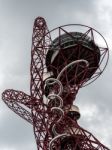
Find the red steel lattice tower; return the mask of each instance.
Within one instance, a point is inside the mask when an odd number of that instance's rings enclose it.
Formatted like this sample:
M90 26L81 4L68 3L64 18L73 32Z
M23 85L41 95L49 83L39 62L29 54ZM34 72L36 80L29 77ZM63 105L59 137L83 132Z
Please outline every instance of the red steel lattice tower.
M37 146L37 150L110 150L98 141L91 133L79 126L78 121L80 115L79 108L74 104L77 92L80 88L89 84L99 77L102 73L107 65L108 59L108 46L103 36L97 31L90 27L78 24L72 24L61 26L49 31L45 20L41 17L36 18L34 23L32 40L31 59L31 66L30 70L31 74L30 91L30 95L23 92L11 89L5 90L2 95L2 98L8 107L17 114L28 122L33 125L34 132ZM103 42L103 47L97 44L98 39L101 38ZM78 32L75 31L78 30Z

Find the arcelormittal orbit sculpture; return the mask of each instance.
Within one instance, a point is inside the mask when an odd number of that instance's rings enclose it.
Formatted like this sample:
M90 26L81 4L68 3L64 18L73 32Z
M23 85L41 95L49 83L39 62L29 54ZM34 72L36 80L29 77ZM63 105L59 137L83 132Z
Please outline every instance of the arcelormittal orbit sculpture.
M80 118L80 114L79 109L75 104L75 100L77 92L80 88L89 84L100 76L104 70L107 64L109 55L108 54L108 46L103 36L98 32L94 29L90 27L78 24L70 24L58 27L50 31L49 31L45 20L41 17L36 18L34 23L32 40L31 59L31 64L30 71L31 75L30 90L30 95L24 93L24 92L11 89L5 90L2 95L2 98L8 107L18 115L33 125L34 132L37 146L37 150L110 150L98 141L91 133L84 129L79 125L77 120Z

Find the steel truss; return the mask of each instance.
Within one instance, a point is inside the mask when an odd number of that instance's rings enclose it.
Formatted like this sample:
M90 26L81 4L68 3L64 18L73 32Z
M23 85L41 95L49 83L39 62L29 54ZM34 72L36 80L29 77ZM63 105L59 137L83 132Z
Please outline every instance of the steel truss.
M97 150L110 150L102 144L89 132L79 126L77 120L73 120L66 115L73 102L79 89L80 88L92 82L101 75L105 68L107 64L108 60L108 47L106 42L104 38L95 30L91 28L86 26L78 25L82 27L86 27L86 31L83 32L83 36L81 38L84 40L88 35L95 44L94 32L98 33L103 39L105 43L105 47L99 47L100 53L100 60L99 65L97 69L94 73L89 79L85 78L87 74L88 70L90 70L89 66L88 61L78 58L73 62L69 64L67 59L62 55L62 59L64 60L65 66L63 70L55 77L54 76L51 78L52 74L48 75L48 71L46 65L46 56L53 42L54 37L59 37L58 45L58 49L62 49L61 40L61 35L67 33L65 34L69 34L71 38L75 38L70 35L70 33L66 29L66 27L75 26L77 25L67 25L59 27L49 32L47 25L45 21L41 16L35 19L33 30L32 40L31 59L31 65L30 70L31 74L30 91L30 95L23 92L11 89L5 90L2 95L2 98L8 107L18 115L33 125L34 132L37 146L37 150ZM69 81L68 76L69 72L66 70L73 65L75 69L74 75ZM70 87L71 80L76 81L80 75L81 74L80 82ZM79 49L79 56L81 49L81 42L79 42L76 48ZM92 61L94 57L94 53L89 56L88 60ZM47 95L46 96L45 86L48 90ZM68 139L73 142L67 144ZM101 65L106 57L105 64ZM52 68L51 64L48 65ZM64 93L65 89L67 92ZM81 70L81 72L78 71Z

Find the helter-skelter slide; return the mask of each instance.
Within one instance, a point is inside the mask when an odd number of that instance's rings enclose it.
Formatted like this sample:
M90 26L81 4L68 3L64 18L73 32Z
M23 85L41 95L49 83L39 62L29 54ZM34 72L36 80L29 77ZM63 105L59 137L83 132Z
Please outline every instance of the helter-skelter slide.
M49 32L47 25L43 17L39 17L35 19L34 23L32 40L31 59L31 64L30 71L31 75L30 90L30 95L27 94L21 91L10 89L5 90L2 95L2 98L8 107L18 115L33 125L34 132L37 146L37 150L110 150L98 141L91 133L84 129L79 125L77 120L80 118L80 114L79 109L75 104L75 99L79 89L84 86L88 85L100 76L104 70L107 64L109 55L108 50L108 46L103 36L98 32L94 29L90 27L78 24L70 24L62 26L56 28Z

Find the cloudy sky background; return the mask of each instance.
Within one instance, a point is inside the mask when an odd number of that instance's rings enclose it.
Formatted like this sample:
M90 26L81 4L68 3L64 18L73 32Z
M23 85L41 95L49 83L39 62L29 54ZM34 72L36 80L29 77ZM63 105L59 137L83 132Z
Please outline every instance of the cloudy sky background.
M80 125L89 131L91 131L100 141L111 149L112 149L112 99L111 101L112 93L112 30L112 4L111 0L47 0L0 0L0 95L6 88L11 88L24 91L29 94L30 77L30 73L29 69L30 65L30 56L32 29L34 20L37 16L41 16L45 18L47 22L48 26L50 30L58 26L70 23L79 23L91 26L100 32L106 39L110 49L110 58L109 63L103 75L97 80L92 84L80 90L77 96L77 104L79 105L82 116L80 120ZM0 103L0 150L36 150L36 146L32 126L23 120L11 111L7 107L1 100Z

